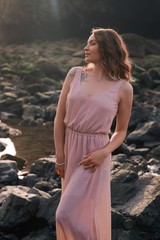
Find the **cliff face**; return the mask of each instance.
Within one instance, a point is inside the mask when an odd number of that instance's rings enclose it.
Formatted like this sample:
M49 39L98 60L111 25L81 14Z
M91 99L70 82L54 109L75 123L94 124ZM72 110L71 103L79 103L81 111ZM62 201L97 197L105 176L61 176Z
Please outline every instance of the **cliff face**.
M37 39L53 40L67 37L84 36L88 36L91 28L100 26L103 27L113 27L121 33L126 32L132 32L152 38L156 38L160 37L160 33L157 30L160 23L160 20L158 16L160 7L160 2L157 0L143 0L139 1L133 0L123 0L119 1L113 0L98 0L100 1L90 0L87 1L83 0L39 0L26 1L16 0L0 0L0 42L10 43L13 42L22 42L31 41Z
M113 0L88 1L81 0L81 1L76 0L72 0L65 2L64 0L60 0L62 6L64 5L62 17L65 15L65 18L67 15L67 19L76 17L78 18L78 22L82 29L81 29L85 34L92 26L114 27L120 30L120 32L133 32L138 33L145 36L152 37L160 37L160 33L158 33L157 29L159 25L158 9L160 8L160 2L157 0L149 1L151 0L143 0L139 1L131 0L123 0L119 1ZM67 14L63 12L69 12Z

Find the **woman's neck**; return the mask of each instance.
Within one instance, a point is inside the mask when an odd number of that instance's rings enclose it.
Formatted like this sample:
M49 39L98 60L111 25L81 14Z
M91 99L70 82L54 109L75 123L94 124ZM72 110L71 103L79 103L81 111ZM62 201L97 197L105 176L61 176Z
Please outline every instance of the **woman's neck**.
M104 70L101 66L102 65L98 64L89 63L86 68L87 71L97 77L97 79L102 79L107 78L106 74Z

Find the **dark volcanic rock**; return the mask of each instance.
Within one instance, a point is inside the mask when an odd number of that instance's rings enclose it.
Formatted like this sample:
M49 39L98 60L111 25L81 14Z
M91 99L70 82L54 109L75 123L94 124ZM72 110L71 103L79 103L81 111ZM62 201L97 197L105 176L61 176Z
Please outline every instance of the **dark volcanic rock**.
M53 188L53 186L50 182L46 181L40 181L36 183L35 183L34 187L39 189L45 192L48 192L52 190Z
M157 140L157 141L159 140L160 132L160 124L158 122L154 121L149 121L151 122L144 123L140 123L134 131L128 135L127 140L128 143L133 143L137 144L146 142L151 142Z
M49 105L47 108L46 106L45 113L45 120L48 121L52 121L54 118L56 114L56 105L54 104Z
M9 186L2 188L0 191L0 204L1 202L0 211L0 227L12 229L22 224L29 222L36 213L38 209L38 207L40 203L40 199L37 195L28 193L29 189L30 188L19 186L16 187Z
M45 84L39 83L35 84L37 83L29 85L27 89L30 94L36 94L38 92L44 92L49 90L48 86Z
M112 229L118 229L116 228L121 226L125 219L124 220L124 216L114 209L112 209Z
M22 239L23 240L56 240L56 237L54 233L51 229L51 228L46 226L45 228L44 226L39 229L34 231L33 231L27 236Z
M16 162L17 163L17 167L20 171L21 170L26 166L26 160L23 159L19 157L8 154L4 154L6 155L2 155L1 159L6 160L11 160Z
M28 187L32 187L40 180L37 176L36 174L27 174L27 175L22 181L23 185L27 186Z
M32 164L31 168L30 169L30 173L34 173L35 174L39 177L45 177L47 178L52 177L54 178L56 174L55 171L55 159L53 158L41 158L37 160L36 161L36 162Z
M21 135L21 131L17 129L11 127L4 123L0 121L0 138L7 138L9 136L16 136Z
M156 54L154 55L160 54L160 45L149 40L147 40L143 37L139 35L131 33L126 33L128 34L123 34L122 36L126 43L129 49L130 56L132 57L136 57L141 58L145 57L145 55L150 54Z
M153 87L153 80L149 73L148 72L144 72L140 74L139 75L139 83L140 87L147 88L148 88L152 89Z
M129 128L132 130L136 128L139 123L143 123L147 121L148 121L150 111L142 106L138 104L139 105L133 106L132 111L132 113L129 124Z
M7 160L0 160L0 184L7 185L7 184L10 185L16 185L18 182L18 177L17 173L18 173L17 165L15 161Z
M160 146L157 146L157 147L151 150L147 156L147 158L152 158L150 157L156 158L160 160Z
M21 117L21 116L23 112L22 102L16 99L12 99L10 98L8 99L2 100L0 103L0 108L2 112L8 112L12 114L14 114L19 117Z
M159 221L160 213L158 209L160 208L160 189L157 188L160 182L160 178L159 176L155 177L143 176L145 177L141 177L139 183L139 187L138 185L139 190L135 196L124 206L125 210L129 215L135 219L137 224L144 227L149 227L152 231L156 232L160 232L160 223Z
M41 70L45 75L46 77L50 77L53 78L54 76L54 79L63 79L64 76L63 76L62 72L59 67L50 62L45 59L41 59L37 61L35 66Z
M45 201L41 206L40 204L40 208L37 214L37 217L40 218L44 219L50 224L48 225L55 226L55 214L59 201L60 201L61 191L62 190L58 189L56 191L55 189L55 194L50 198Z
M24 112L22 118L25 120L29 119L33 120L32 119L34 120L38 118L44 118L45 114L44 110L39 106L29 105L25 107Z

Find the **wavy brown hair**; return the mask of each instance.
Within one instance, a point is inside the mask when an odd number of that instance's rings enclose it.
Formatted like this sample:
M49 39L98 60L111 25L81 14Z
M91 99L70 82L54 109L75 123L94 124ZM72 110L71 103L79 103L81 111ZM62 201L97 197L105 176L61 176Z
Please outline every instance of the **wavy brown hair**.
M130 81L131 75L131 63L126 45L123 40L121 36L114 30L109 28L106 29L102 28L93 28L92 30L92 34L94 34L95 38L99 45L99 49L101 57L101 64L106 73L107 77L109 75L113 80L126 79L124 80Z

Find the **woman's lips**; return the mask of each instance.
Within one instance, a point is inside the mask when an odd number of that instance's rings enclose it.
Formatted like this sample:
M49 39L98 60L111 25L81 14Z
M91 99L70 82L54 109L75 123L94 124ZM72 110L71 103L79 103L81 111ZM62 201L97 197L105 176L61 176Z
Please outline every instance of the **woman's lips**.
M88 57L89 55L89 53L85 53L85 57Z

